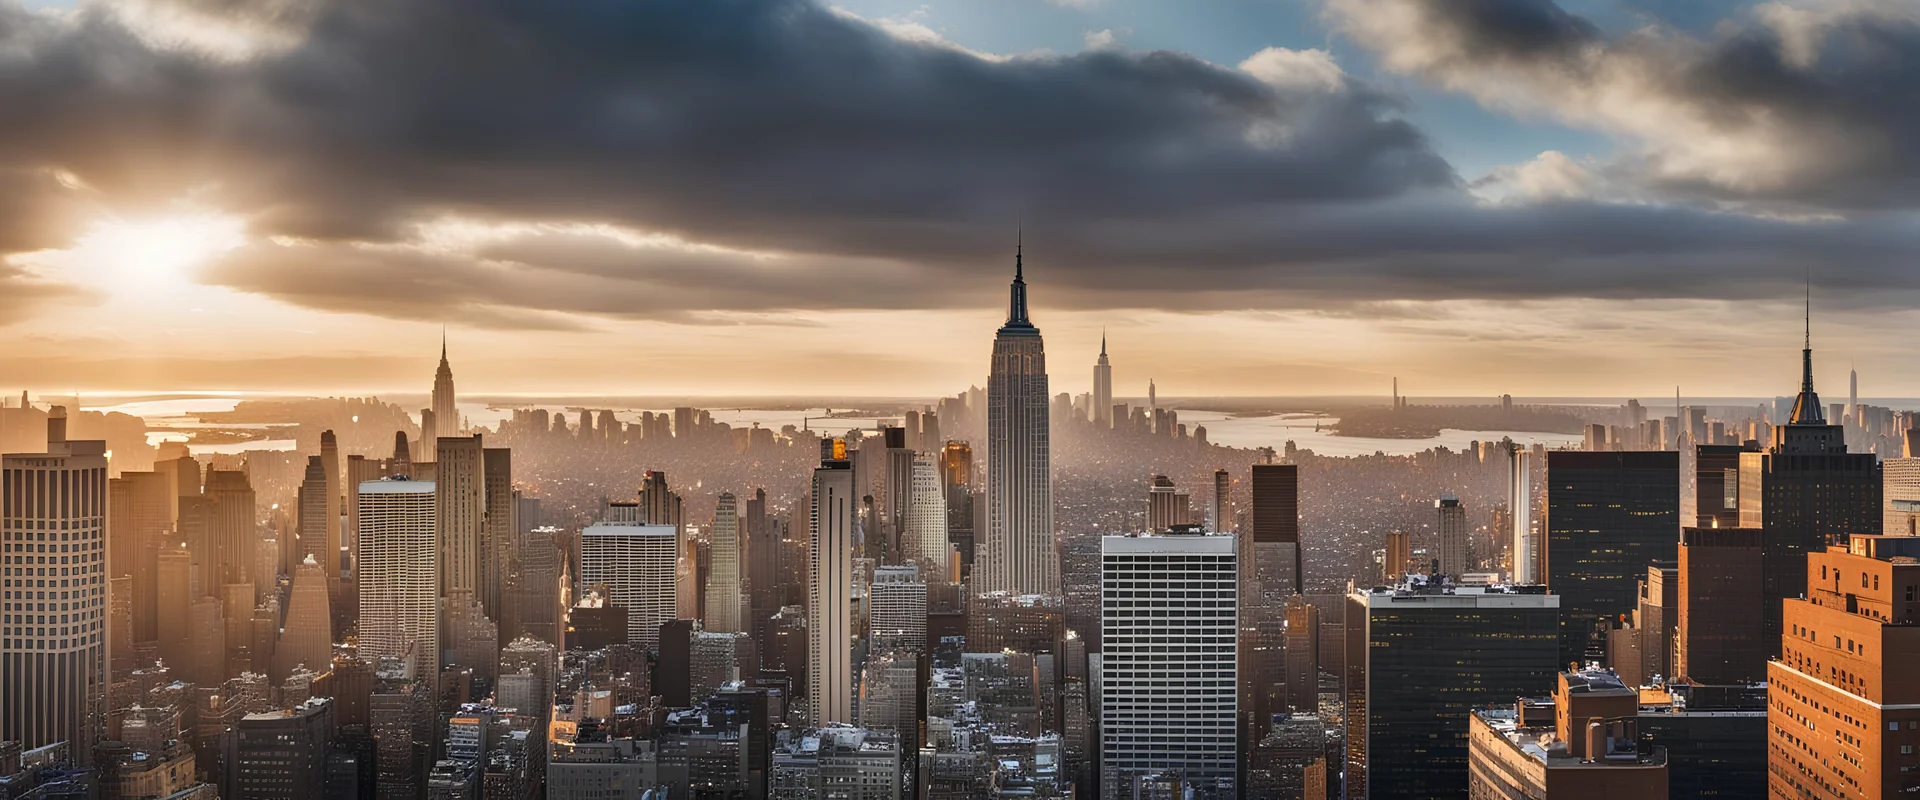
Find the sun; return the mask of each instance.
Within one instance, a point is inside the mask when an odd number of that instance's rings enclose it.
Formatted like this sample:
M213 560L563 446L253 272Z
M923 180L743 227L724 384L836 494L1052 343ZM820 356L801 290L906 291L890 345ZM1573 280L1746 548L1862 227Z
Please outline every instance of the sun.
M147 218L118 218L97 222L76 242L70 263L117 291L144 290L191 281L193 271L245 242L244 226L239 219L218 214L194 214Z

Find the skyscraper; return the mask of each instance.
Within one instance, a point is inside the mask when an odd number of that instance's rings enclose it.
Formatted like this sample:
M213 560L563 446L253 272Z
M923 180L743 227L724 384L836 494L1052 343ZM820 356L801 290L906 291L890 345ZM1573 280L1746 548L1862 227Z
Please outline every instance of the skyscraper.
M1440 573L1456 579L1473 569L1469 535L1465 510L1457 496L1445 495L1436 501L1438 542L1439 547Z
M1533 532L1532 468L1530 451L1521 446L1508 443L1508 475L1506 496L1510 522L1509 540L1512 582L1521 585L1533 585L1541 582L1538 567L1540 557Z
M443 345L441 357L435 373L431 402L434 415L434 429L430 431L423 430L423 437L429 437L429 444L433 444L432 439L456 436L460 434L459 415L456 403L453 378L447 356L446 338L443 331ZM438 452L436 446L427 452Z
M718 633L744 632L741 622L740 516L737 498L730 491L718 495L711 541L712 565L706 590L704 626L707 630Z
M1915 791L1915 731L1920 725L1913 709L1920 703L1920 680L1910 671L1910 655L1920 649L1920 600L1914 595L1920 579L1920 538L1857 535L1845 546L1834 545L1809 555L1804 597L1784 600L1783 652L1767 664L1769 783L1771 797L1895 797Z
M1547 586L1560 598L1561 664L1603 659L1606 628L1638 607L1638 583L1650 563L1676 560L1680 526L1678 453L1674 451L1554 451L1547 454L1546 496Z
M921 569L931 576L944 575L951 547L948 541L948 507L940 473L939 454L922 452L914 457L912 467L912 483L903 539L903 558L919 564Z
M1765 602L1763 639L1770 655L1780 652L1783 601L1801 594L1807 584L1808 555L1821 552L1828 545L1846 545L1851 534L1879 534L1885 518L1882 506L1882 472L1878 457L1871 453L1848 453L1843 426L1828 423L1813 385L1809 319L1803 358L1802 386L1787 424L1775 426L1773 443L1767 452L1740 454L1739 527L1765 529L1763 591Z
M1173 772L1183 777L1196 798L1236 796L1238 711L1238 566L1234 538L1228 535L1166 535L1106 536L1102 538L1102 657L1099 684L1101 753L1106 797L1127 797L1123 789L1135 778Z
M273 676L276 681L283 680L296 666L303 666L317 672L326 670L332 662L331 627L327 578L319 564L311 555L294 572L284 628L274 653L275 661Z
M357 573L360 600L358 643L361 657L376 662L385 656L405 661L410 678L432 685L437 678L439 651L440 570L434 482L388 479L359 484L361 561Z
M517 508L512 485L512 451L508 448L483 448L483 502L485 511L479 550L481 559L478 595L489 618L497 622L503 618L504 601L503 592L508 583L515 539L518 531Z
M343 484L344 476L342 461L335 434L332 430L324 430L321 435L321 456L326 482L324 536L316 545L319 563L325 576L336 581L340 573L342 535L343 495L346 490ZM294 564L287 564L287 573L292 575Z
M839 439L822 439L821 465L813 471L811 491L807 628L809 637L807 691L814 726L823 727L835 722L855 723L851 693L854 679L851 658L853 628L852 597L855 540L854 531L857 499L845 442Z
M988 384L988 526L986 554L978 566L977 593L1004 592L1016 595L1059 595L1060 576L1054 540L1048 379L1041 331L1030 322L1020 249L1016 250L1016 275L1012 283L1008 319L996 335Z
M297 493L296 528L292 542L288 542L285 533L281 536L279 560L280 570L290 575L296 566L309 556L319 559L325 551L328 521L326 516L329 505L326 498L329 491L329 481L322 456L316 455L308 457L303 478Z
M91 764L93 746L104 735L109 679L107 668L106 528L108 505L106 442L99 440L68 441L66 409L56 405L47 417L47 453L0 456L0 543L5 543L5 572L0 574L0 609L8 626L0 644L0 740L19 742L26 750L66 741L75 760Z
M578 542L579 582L576 596L583 597L596 587L605 587L607 604L625 609L628 620L628 641L649 650L659 648L662 625L677 618L676 564L679 538L673 525L651 525L628 522L603 522L588 527L581 532Z
M1544 695L1552 688L1558 659L1556 615L1559 597L1542 593L1518 593L1460 586L1449 591L1429 583L1350 592L1346 612L1346 666L1347 800L1466 796L1469 716L1474 708L1511 704L1515 697Z
M973 476L974 471L972 447L966 442L948 442L939 454L944 494L947 506L947 527L949 539L959 553L964 573L970 574L976 560L977 515Z
M1103 331L1100 354L1094 369L1091 413L1096 428L1109 428L1113 427L1112 371L1107 352L1106 337Z
M1675 661L1672 675L1697 683L1719 685L1756 683L1765 680L1767 655L1772 649L1763 638L1761 577L1763 570L1763 547L1766 531L1740 528L1688 528L1683 530L1679 551Z
M1231 473L1225 469L1215 469L1213 487L1213 501L1208 520L1211 530L1218 532L1232 532L1235 526L1231 501Z
M480 590L482 547L486 510L484 451L481 435L467 437L445 436L438 439L435 488L441 565L441 592L443 596L456 591L465 591L478 598Z
M914 566L876 567L870 589L870 637L877 641L885 640L888 646L895 646L923 654L930 654L927 641L927 586Z
M1242 546L1241 558L1254 558L1254 564L1243 564L1243 574L1253 576L1264 584L1279 581L1284 576L1275 572L1275 559L1259 552L1263 549L1274 550L1292 561L1292 584L1284 594L1304 593L1304 571L1300 549L1300 536L1298 506L1298 466L1290 464L1256 464L1251 466L1252 534ZM1285 547L1264 548L1269 545L1281 545ZM1272 588L1264 588L1263 592L1272 593Z

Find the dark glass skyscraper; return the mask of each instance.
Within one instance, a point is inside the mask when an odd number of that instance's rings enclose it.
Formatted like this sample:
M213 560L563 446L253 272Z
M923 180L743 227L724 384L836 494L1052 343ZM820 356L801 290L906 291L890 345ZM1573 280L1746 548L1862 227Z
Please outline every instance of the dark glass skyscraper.
M1560 597L1560 665L1604 658L1606 628L1638 606L1638 583L1650 563L1676 560L1679 534L1679 454L1674 451L1626 451L1604 452L1554 451L1548 453L1545 527L1547 534L1546 586Z
M1467 797L1469 714L1473 708L1512 704L1515 697L1544 695L1552 690L1557 672L1557 597L1542 593L1521 594L1463 586L1450 595L1438 589L1354 591L1348 595L1346 615L1347 800Z
M1739 526L1765 529L1762 551L1764 612L1762 637L1768 654L1779 654L1783 600L1799 596L1806 589L1807 557L1831 544L1846 544L1852 534L1879 534L1883 524L1881 464L1873 453L1849 454L1842 425L1828 425L1812 380L1810 336L1803 352L1803 381L1788 424L1775 426L1773 443L1767 451L1740 454Z

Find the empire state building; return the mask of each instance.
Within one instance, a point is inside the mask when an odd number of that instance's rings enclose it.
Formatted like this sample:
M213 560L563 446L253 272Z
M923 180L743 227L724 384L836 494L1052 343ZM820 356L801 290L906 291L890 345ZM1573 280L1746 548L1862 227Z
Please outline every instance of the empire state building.
M1004 592L1016 595L1059 595L1060 575L1054 542L1049 427L1049 393L1043 339L1030 320L1020 251L1017 247L1008 318L995 337L988 387L987 469L989 518L984 559L980 565L978 593Z

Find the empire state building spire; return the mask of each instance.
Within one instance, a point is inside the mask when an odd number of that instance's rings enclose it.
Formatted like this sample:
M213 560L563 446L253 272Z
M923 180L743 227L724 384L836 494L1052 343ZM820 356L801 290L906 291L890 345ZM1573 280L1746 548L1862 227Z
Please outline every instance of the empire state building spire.
M1033 329L1037 333L1029 318L1027 290L1023 275L1023 252L1022 234L1016 245L1016 274L1011 285L1008 319L1002 329L1003 334L1010 328L1017 328Z
M1810 296L1811 284L1809 279L1806 298L1805 315L1805 335L1803 351L1803 376L1801 390L1795 402L1790 419L1791 424L1825 425L1826 423L1820 401L1814 389L1810 333Z

